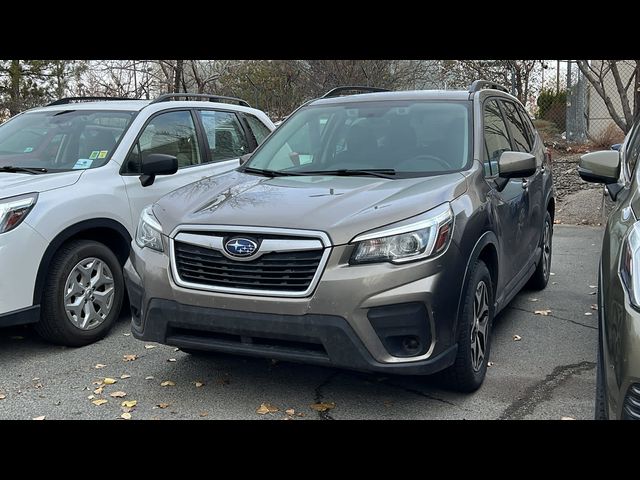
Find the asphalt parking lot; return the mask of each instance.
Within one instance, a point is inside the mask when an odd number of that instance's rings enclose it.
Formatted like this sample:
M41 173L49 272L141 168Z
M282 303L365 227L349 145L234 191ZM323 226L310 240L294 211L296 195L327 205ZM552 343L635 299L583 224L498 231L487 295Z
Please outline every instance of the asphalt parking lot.
M484 386L472 396L445 391L434 378L385 376L260 359L215 355L203 358L190 356L171 347L139 342L129 334L128 319L122 318L108 337L99 343L76 350L47 344L27 327L0 330L0 419L121 419L122 415L136 419L559 419L591 419L593 415L597 329L597 312L591 308L596 301L597 267L603 228L558 226L555 230L551 280L544 292L522 291L494 323L491 365ZM116 383L104 385L104 378L113 379Z

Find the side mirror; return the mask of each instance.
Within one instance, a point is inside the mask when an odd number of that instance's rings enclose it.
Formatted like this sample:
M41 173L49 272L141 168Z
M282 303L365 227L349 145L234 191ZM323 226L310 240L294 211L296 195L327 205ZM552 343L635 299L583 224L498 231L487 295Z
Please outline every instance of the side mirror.
M578 172L581 178L588 182L605 184L611 198L614 202L623 187L618 183L620 175L620 168L621 168L619 151L614 150L600 151L587 154L581 156L578 166Z
M250 153L248 153L239 157L239 161L240 165L244 165L250 158L252 156L252 152Z
M620 151L621 148L623 144L622 143L619 143L611 145L611 150Z
M536 157L531 154L523 152L505 151L501 155L498 161L498 165L499 177L507 179L514 178L524 178L535 174L537 166L536 163Z
M141 169L142 174L139 178L142 186L145 187L152 185L154 183L156 175L170 175L175 174L178 170L178 162L176 157L171 155L161 154L156 153L145 156L143 155Z

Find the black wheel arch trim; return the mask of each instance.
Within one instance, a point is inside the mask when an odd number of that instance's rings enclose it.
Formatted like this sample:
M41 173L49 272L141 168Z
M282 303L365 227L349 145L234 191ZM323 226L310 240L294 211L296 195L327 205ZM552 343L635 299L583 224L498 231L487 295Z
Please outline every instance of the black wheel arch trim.
M33 297L33 304L36 305L40 304L44 286L47 271L52 259L61 246L67 241L76 235L84 231L99 228L107 228L116 231L129 245L132 239L127 229L118 221L108 218L96 218L79 222L68 227L61 231L49 244L40 262L36 278Z

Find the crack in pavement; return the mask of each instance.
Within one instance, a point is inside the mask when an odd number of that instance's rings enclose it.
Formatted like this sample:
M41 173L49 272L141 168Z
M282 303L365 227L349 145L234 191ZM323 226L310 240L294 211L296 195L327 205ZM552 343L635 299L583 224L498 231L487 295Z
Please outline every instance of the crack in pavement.
M320 403L323 401L324 397L323 389L329 385L337 376L344 372L337 371L331 373L326 379L315 388L315 397L314 399L315 403ZM320 420L334 420L328 410L325 411L318 411L318 416Z
M549 314L545 316L551 317L572 323L582 327L589 328L594 330L598 330L597 326L588 325L577 321L562 317L553 314ZM505 310L511 309L520 311L528 313L535 315L535 313L529 310L514 306L508 306Z
M498 418L499 420L514 419L522 419L526 416L532 414L536 406L544 402L552 399L552 394L554 390L562 385L570 378L575 375L595 368L595 362L584 361L579 363L560 366L556 367L551 374L547 375L545 379L527 388L521 398L511 403Z

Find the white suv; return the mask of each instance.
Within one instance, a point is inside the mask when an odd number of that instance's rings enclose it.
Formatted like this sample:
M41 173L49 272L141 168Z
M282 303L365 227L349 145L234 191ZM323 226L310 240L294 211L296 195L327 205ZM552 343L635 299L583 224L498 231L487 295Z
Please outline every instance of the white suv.
M268 116L239 99L195 94L166 94L152 101L90 98L68 98L18 115L0 126L0 327L34 322L38 332L48 340L70 346L81 346L103 338L119 315L125 293L122 271L142 208L178 187L238 167L240 157L254 150L275 128Z

